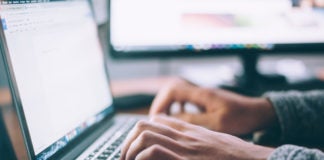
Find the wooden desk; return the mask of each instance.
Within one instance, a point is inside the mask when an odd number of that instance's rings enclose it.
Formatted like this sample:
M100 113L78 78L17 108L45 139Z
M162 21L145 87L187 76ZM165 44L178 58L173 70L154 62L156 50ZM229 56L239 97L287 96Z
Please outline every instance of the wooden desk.
M9 135L11 139L17 158L22 160L27 159L27 155L26 148L24 144L23 138L17 115L13 106L12 103L10 92L8 88L0 88L0 106L3 112L3 114ZM153 94L157 92L161 87L164 84L168 81L174 79L170 77L161 77L159 78L148 78L140 79L126 80L112 81L111 85L113 94L115 96L119 96L136 93L148 93ZM117 111L121 113L143 114L147 114L150 108L146 107L147 108L142 108L133 110L129 110Z
M7 130L8 133L10 137L12 145L13 145L17 159L27 159L27 154L23 139L23 138L16 111L15 110L12 104L10 92L8 88L1 88L0 91L0 108L2 112Z

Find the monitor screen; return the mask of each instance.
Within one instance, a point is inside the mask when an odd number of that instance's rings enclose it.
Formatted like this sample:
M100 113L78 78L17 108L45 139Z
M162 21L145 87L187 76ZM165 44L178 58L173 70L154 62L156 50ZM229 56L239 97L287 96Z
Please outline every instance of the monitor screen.
M112 52L118 56L150 53L151 55L155 53L163 53L185 51L190 52L215 51L238 50L258 50L265 51L278 49L284 47L298 46L305 45L324 46L324 9L307 7L293 7L292 0L187 0L111 0L110 5L110 45Z
M0 10L2 34L2 44L6 41L7 55L10 59L12 69L12 73L15 78L16 84L29 133L34 154L41 159L46 159L59 150L87 129L104 118L112 104L112 96L110 92L105 70L104 57L99 41L98 36L97 27L89 7L88 1L84 0L76 1L63 1L31 3L27 1L1 1Z

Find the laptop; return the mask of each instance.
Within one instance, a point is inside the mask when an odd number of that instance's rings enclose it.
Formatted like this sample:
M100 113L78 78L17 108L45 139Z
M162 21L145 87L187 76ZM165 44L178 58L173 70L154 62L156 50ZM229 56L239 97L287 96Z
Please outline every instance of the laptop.
M120 153L120 145L137 120L145 118L145 116L115 114L113 99L107 74L107 66L104 53L100 45L97 27L87 0L50 1L46 0L39 1L31 0L17 1L13 0L7 1L0 0L0 11L1 21L0 30L2 55L5 60L6 71L10 78L10 84L11 90L27 149L29 159L119 159Z

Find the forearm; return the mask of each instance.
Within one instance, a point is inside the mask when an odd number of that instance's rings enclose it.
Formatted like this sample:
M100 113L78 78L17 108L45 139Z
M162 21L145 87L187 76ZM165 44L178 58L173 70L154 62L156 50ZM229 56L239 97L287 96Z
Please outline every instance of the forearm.
M320 160L324 159L324 153L316 149L309 149L302 147L290 145L285 145L278 148L274 151L272 153L268 158L268 160L298 160L302 159L313 160Z

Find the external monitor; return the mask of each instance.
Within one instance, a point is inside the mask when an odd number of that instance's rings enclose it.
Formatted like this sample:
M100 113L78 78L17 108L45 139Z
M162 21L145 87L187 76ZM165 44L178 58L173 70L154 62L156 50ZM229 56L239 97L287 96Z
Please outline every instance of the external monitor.
M243 64L242 73L237 79L235 86L243 87L244 90L250 90L257 91L261 94L269 88L274 89L268 84L276 84L289 88L286 80L284 76L276 75L263 75L257 71L257 63L259 53L266 54L307 54L311 53L322 54L324 51L324 9L305 4L299 5L300 0L110 0L110 20L109 49L113 58L162 58L179 57L233 55L239 55Z
M175 56L210 55L226 55L240 53L253 53L258 52L273 53L309 51L324 51L324 13L323 9L308 6L300 7L293 7L293 1L289 0L183 0L110 0L110 52L115 57L152 57Z

